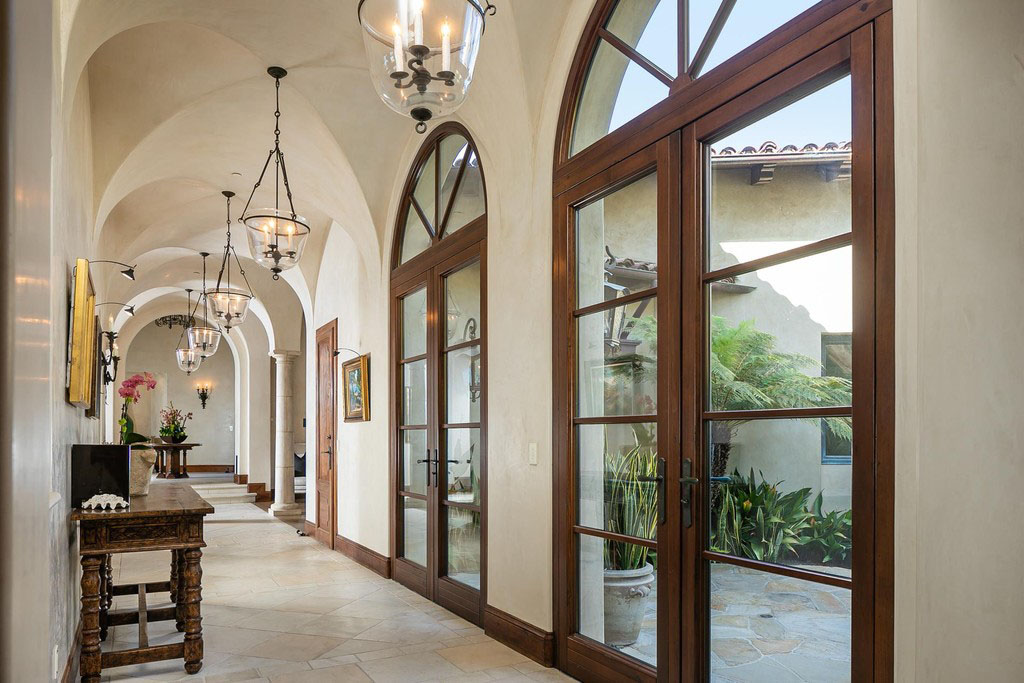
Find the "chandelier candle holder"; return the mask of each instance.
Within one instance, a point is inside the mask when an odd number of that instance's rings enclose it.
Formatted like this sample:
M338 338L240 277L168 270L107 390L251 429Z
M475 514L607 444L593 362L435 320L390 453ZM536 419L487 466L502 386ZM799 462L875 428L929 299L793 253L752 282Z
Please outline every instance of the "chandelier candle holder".
M203 325L192 324L186 331L189 347L195 349L204 359L214 355L218 349L222 334L220 330L209 322L209 302L206 287L206 260L210 253L206 252L200 252L203 259L203 289L197 301L196 310L202 302L203 312ZM195 312L193 310L193 321Z
M201 402L201 407L205 410L207 402L209 399L212 392L212 387L210 383L197 383L196 388L197 394Z
M296 213L286 167L284 154L280 146L280 81L288 74L284 68L277 66L268 67L267 73L275 80L275 113L274 146L270 151L239 220L247 227L246 233L251 254L255 261L270 270L275 280L279 280L281 272L296 265L301 257L306 239L310 233L310 227L306 219ZM262 184L272 159L274 163L274 208L249 209L257 190ZM280 196L282 185L288 202L287 210L280 207Z
M183 329L176 348L175 353L178 367L188 375L199 368L203 358L199 353L197 349L186 346L182 348L181 344L184 339L186 330ZM187 317L191 315L191 298L192 289L186 289L188 298L186 310Z
M227 213L226 228L226 241L216 287L207 293L207 297L217 322L223 326L225 332L230 333L230 328L244 323L251 301L255 299L231 240L231 228L230 205L234 192L225 190L221 193L226 199ZM247 293L231 287L231 263L233 259L248 289Z
M380 98L393 110L416 121L416 132L423 134L429 120L454 113L468 97L487 17L495 14L497 8L487 0L359 0L358 13L372 80Z

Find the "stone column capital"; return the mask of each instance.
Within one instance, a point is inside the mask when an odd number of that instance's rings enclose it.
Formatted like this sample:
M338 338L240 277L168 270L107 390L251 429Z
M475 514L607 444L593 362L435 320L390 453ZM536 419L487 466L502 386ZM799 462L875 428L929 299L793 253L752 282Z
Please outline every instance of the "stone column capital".
M296 357L300 355L300 351L276 349L269 353L270 357L274 358L277 362L282 363L291 362Z

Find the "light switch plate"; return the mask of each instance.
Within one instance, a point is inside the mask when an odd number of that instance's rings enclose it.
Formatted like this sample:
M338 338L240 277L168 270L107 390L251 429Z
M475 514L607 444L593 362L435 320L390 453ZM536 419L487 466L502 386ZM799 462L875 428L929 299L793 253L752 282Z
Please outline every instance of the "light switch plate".
M528 461L530 465L536 466L538 463L538 450L536 442L530 442L528 446Z

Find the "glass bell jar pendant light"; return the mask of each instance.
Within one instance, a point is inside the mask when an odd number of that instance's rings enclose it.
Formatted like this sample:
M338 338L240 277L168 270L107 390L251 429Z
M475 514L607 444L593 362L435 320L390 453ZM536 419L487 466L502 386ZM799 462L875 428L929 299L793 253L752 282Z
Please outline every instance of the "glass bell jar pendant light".
M209 302L206 287L206 260L210 253L206 252L200 252L203 259L203 289L197 301L196 309L202 304L203 311L203 319L202 324L190 324L186 331L189 347L196 350L202 358L207 358L214 355L218 349L222 334L220 330L209 322Z
M222 195L226 198L227 210L227 219L226 242L216 287L208 292L208 300L213 311L216 321L221 324L228 333L231 328L244 322L250 303L254 297L236 252L231 242L231 229L230 204L235 192L223 191ZM248 293L231 287L231 263L233 259L242 278L246 285Z
M275 114L274 145L269 154L247 202L240 219L245 226L251 254L255 261L270 270L275 280L279 279L281 272L296 265L301 257L305 242L311 230L306 219L296 213L286 168L284 154L280 147L280 82L287 74L287 70L273 65L266 71L275 80ZM262 183L272 159L274 163L274 208L250 209L255 193ZM283 188L287 201L287 209L280 208L280 195Z
M496 14L496 7L487 0L361 0L358 6L358 18L363 30L363 39L372 81L380 97L391 109L416 121L416 132L425 133L427 121L455 112L466 99L472 81L487 16Z
M183 328L175 353L178 367L188 375L193 371L198 369L202 361L202 357L196 349L188 347L181 347L185 332ZM188 301L186 309L186 319L191 320L192 313L191 300L191 289L186 289L188 297Z

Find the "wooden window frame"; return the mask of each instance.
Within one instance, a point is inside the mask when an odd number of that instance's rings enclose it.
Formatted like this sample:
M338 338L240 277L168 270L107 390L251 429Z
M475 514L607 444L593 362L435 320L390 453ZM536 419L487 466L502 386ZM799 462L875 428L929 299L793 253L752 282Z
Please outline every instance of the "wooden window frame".
M670 467L682 457L702 461L704 419L728 415L704 410L699 399L693 407L661 402L663 394L686 385L695 396L703 396L704 329L698 318L706 313L702 283L729 270L704 273L705 201L700 141L740 122L742 117L757 118L803 95L845 70L852 73L854 120L853 232L807 246L805 255L847 244L854 245L854 349L859 358L853 377L859 391L854 406L823 410L830 415L854 415L854 582L820 574L815 580L832 585L856 585L852 622L852 679L891 680L893 674L894 492L894 290L895 286L892 31L891 0L824 0L697 79L690 79L682 67L668 98L570 158L569 153L577 105L591 56L616 0L599 0L580 40L563 97L555 146L553 184L553 500L571 500L572 482L574 349L572 208L629 177L631 164L637 175L651 165L655 147L681 162L681 186L671 189L678 210L659 222L659 367L659 435L679 434L680 454L666 459ZM582 636L570 634L575 584L569 544L574 529L571 504L554 506L554 620L559 668L590 680L654 680L655 675L622 654L581 647ZM658 680L707 680L709 633L665 633L684 640L682 656L659 657ZM676 570L685 588L697 588L695 599L680 595L683 631L688 620L704 629L709 574L701 566L711 555L694 542ZM688 337L676 339L672 356L662 352L668 329L683 329L679 310L695 311ZM792 258L790 253L737 266L743 272ZM800 416L801 410L745 412L747 417ZM694 504L694 529L705 527L703 510ZM677 500L678 484L666 488L669 501ZM670 374L680 382L674 387L664 380ZM796 574L773 565L773 573ZM660 581L659 590L674 590ZM668 482L679 479L669 470Z
M487 221L486 182L478 148L468 130L457 122L446 122L433 130L426 138L417 154L403 188L391 250L389 358L392 369L389 400L389 498L390 552L394 579L472 622L481 625L487 602L487 372L486 239ZM465 345L442 345L443 319L433 319L432 312L444 310L444 280L445 276L477 261L480 263L480 333L481 409L479 427L481 455L480 468L480 591L447 578L447 538L438 533L444 524L440 517L450 507L467 507L446 502L439 486L428 486L425 495L404 494L401 489L401 431L412 426L401 426L400 404L402 385L401 366L411 360L402 358L402 297L422 287L426 289L428 310L426 352L414 358L427 360L428 388L427 445L440 453L445 447L441 434L449 426L443 422L445 377L443 359L446 353ZM444 230L471 154L459 169L445 214L437 227L426 223L432 245L405 263L400 262L407 210L416 210L413 193L427 160L434 153L435 183L439 182L440 141L451 135L459 135L465 139L476 156L484 189L485 203L483 213L453 233L445 235ZM427 528L427 570L401 557L403 544L401 518L403 496L425 501L436 515ZM438 464L438 481L447 476L447 468ZM431 566L440 575L435 578L430 573Z

